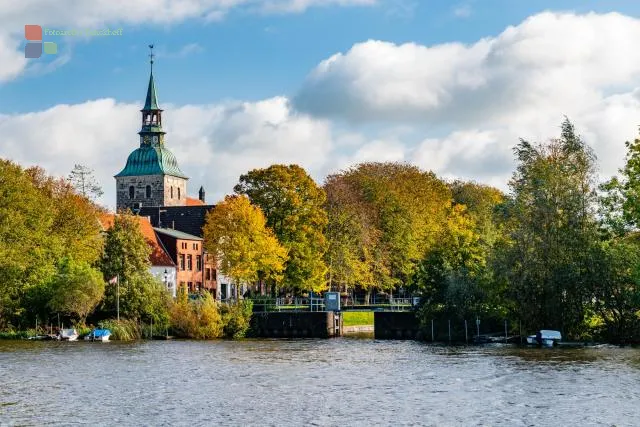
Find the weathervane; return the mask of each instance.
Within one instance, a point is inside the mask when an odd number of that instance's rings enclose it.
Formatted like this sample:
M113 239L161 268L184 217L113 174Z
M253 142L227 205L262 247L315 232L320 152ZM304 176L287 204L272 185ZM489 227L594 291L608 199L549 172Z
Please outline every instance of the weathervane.
M151 68L151 74L153 70L153 66L154 60L152 59L156 56L153 54L153 50L154 46L153 44L149 44L148 46L150 49L150 55L149 53Z

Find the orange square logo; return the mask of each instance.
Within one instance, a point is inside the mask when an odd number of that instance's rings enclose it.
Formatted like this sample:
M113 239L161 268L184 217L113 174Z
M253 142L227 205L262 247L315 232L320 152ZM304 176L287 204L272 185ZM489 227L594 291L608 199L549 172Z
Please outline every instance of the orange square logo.
M42 40L42 27L38 25L25 25L25 37L27 40L34 41L38 41Z

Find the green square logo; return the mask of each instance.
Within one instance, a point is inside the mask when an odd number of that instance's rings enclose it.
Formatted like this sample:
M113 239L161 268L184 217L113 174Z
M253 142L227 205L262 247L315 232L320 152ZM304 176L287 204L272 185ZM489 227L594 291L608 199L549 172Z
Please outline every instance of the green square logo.
M47 54L57 54L57 44L53 42L44 42L44 53Z

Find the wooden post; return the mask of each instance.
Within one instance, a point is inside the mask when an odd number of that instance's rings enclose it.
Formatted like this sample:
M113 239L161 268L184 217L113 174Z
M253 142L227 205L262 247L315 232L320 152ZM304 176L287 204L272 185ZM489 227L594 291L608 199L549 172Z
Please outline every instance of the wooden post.
M508 334L507 321L505 318L505 344L507 343L508 339Z
M465 343L468 344L468 333L467 326L467 322L466 318L464 322L465 328Z
M452 321L448 320L448 331L449 341L449 345L451 342L451 322Z
M434 342L434 321L432 318L431 324L431 328L432 342Z

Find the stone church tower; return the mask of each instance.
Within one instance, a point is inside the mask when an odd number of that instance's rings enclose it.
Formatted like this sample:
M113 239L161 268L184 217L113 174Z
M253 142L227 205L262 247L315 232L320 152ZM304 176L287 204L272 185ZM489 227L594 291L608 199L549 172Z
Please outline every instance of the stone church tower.
M187 198L187 183L188 177L180 170L176 158L165 146L165 133L162 129L162 110L159 108L153 74L153 52L150 56L151 70L145 104L142 110L142 125L140 134L140 146L129 155L126 165L122 171L115 176L117 189L117 209L130 209L135 212L143 207L178 206L185 206Z

